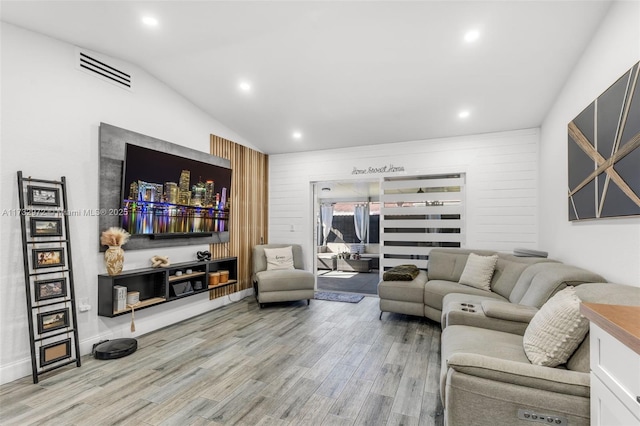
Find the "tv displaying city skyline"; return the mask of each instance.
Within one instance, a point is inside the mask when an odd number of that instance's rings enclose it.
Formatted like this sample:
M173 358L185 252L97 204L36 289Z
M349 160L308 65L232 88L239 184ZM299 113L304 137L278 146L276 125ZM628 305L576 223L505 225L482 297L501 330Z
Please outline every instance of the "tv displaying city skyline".
M224 167L126 143L121 195L122 201L121 226L132 235L198 235L207 236L216 233L229 231L230 194L232 170Z

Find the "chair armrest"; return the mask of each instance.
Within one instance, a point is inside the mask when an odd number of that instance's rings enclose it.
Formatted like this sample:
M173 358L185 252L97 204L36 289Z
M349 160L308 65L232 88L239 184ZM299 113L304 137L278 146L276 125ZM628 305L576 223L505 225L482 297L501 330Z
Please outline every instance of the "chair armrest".
M524 305L521 305L508 302L486 300L488 301L482 301L481 304L484 314L488 317L518 322L529 323L538 310L537 308Z
M447 362L448 367L458 372L499 382L514 384L525 387L588 398L590 394L590 378L589 373L575 371L558 368L547 367L514 361L495 358L483 355L468 353L458 353L451 355Z

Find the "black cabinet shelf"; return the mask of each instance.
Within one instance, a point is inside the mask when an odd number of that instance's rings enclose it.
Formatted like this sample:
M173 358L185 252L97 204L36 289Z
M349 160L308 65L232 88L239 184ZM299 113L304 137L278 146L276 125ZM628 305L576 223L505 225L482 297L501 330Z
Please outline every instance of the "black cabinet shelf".
M122 309L116 310L114 287L119 286L126 287L127 292L135 291L139 292L139 302L133 306L136 311L192 296L237 283L237 257L231 257L204 261L183 262L160 268L144 268L127 271L115 276L104 274L98 275L98 316L114 317L126 314L131 312L131 308L127 306ZM207 286L209 273L225 270L229 271L229 281L212 287ZM182 275L176 275L176 271L181 271ZM201 288L196 289L198 280ZM188 274L186 270L192 270Z
M184 274L180 276L174 275L170 275L168 279L170 283L183 281L188 280L192 278L198 277L202 277L206 276L206 271L202 271L198 272L193 272L188 274Z

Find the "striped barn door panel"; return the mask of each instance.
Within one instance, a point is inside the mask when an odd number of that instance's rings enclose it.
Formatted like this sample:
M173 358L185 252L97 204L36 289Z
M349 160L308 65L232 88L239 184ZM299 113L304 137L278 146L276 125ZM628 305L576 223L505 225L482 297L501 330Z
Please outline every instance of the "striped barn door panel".
M427 269L429 253L433 247L460 247L464 245L465 233L464 201L465 197L465 174L460 174L387 178L383 181L381 189L380 236L381 253L380 266L382 271L401 264L414 264L422 269Z

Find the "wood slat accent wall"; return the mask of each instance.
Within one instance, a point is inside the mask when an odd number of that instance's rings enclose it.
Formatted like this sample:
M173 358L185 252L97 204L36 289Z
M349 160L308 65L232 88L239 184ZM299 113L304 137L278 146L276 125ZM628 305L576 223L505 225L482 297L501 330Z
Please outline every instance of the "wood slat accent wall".
M232 171L230 226L230 242L221 244L211 244L210 249L213 258L218 258L230 256L238 256L238 282L236 291L251 288L251 253L253 246L263 243L267 244L268 232L268 155L262 153L215 135L211 135L210 142L210 154L230 160ZM211 293L210 298L220 297Z

